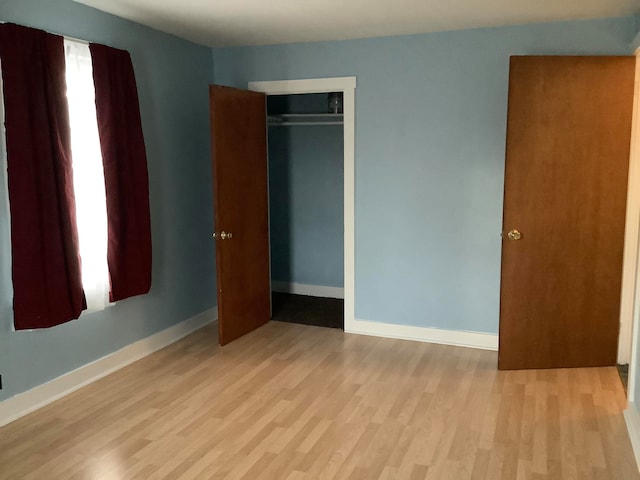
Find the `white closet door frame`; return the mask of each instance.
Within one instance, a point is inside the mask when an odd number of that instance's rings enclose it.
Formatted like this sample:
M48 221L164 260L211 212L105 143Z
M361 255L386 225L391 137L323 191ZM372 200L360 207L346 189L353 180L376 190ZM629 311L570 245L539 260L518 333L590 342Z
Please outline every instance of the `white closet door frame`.
M355 99L356 77L334 77L328 78L271 81L257 81L249 82L248 86L249 90L265 93L267 95L280 95L342 92L344 121L343 133L344 137L344 328L346 332L354 330L355 316Z

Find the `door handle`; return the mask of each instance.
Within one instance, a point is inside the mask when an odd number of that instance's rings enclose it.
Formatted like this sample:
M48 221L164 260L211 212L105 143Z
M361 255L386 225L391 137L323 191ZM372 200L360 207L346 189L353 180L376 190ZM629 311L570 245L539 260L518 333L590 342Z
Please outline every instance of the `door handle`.
M232 234L231 232L227 232L223 231L218 235L216 231L212 234L212 238L215 239L220 238L221 240L230 239L231 239L233 235Z
M516 229L512 229L514 230L509 231L507 235L508 239L511 240L519 240L522 238L522 234Z

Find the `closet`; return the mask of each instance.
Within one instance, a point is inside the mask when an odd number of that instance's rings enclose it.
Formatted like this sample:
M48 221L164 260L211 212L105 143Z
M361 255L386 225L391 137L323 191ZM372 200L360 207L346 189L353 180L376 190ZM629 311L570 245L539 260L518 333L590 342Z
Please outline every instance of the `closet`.
M340 328L344 328L342 295L344 276L344 179L343 120L340 94L317 94L277 95L267 96L269 197L269 217L272 299L272 320Z

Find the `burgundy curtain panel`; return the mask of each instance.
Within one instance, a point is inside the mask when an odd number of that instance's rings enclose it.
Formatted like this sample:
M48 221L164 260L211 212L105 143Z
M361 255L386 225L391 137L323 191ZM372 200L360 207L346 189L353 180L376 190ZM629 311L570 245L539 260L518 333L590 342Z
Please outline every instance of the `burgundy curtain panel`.
M90 44L92 58L99 132L104 169L108 224L108 262L111 286L110 301L117 301L133 296L147 293L150 289L152 260L147 162L139 108L137 89L132 63L128 52L98 44Z
M45 328L60 324L79 317L86 304L82 288L71 161L70 132L66 92L64 47L63 38L43 31L11 24L0 24L0 55L4 94L9 196L11 215L12 271L14 293L14 325L17 330Z

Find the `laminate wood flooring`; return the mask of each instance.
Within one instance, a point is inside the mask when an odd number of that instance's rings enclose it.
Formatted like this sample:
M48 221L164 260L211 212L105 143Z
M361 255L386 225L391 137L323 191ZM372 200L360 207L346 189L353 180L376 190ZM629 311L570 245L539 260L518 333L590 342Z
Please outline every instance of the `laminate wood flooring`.
M218 347L215 326L209 326L164 349L0 429L0 479L80 479L103 480L146 479L427 479L446 480L489 479L548 479L639 480L622 414L626 401L615 367L532 371L496 371L496 352L346 334L339 330L272 321L260 329L222 348Z

